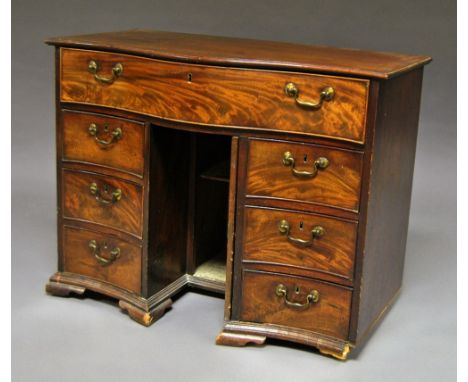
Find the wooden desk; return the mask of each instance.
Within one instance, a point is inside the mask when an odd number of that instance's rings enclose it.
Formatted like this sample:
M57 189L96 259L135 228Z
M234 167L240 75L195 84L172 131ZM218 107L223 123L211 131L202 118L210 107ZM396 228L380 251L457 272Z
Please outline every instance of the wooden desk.
M56 47L56 79L59 272L51 277L46 290L55 295L81 294L87 289L114 297L134 320L149 326L171 305L171 296L188 286L225 293L225 325L216 343L230 345L261 344L269 337L307 344L343 360L351 348L361 345L397 295L402 281L423 69L431 59L427 57L184 34L135 30L124 32L57 38L47 41Z

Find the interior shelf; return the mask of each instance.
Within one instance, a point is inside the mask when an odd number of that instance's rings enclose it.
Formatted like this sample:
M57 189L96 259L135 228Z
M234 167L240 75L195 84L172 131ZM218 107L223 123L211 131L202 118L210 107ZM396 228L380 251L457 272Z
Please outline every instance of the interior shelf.
M228 183L229 183L229 161L221 161L223 162L219 162L214 165L210 167L205 171L200 174L200 178Z

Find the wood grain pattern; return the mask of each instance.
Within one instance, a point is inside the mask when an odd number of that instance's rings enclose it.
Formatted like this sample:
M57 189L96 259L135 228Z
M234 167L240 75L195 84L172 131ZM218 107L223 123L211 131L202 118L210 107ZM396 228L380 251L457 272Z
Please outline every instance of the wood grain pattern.
M353 279L355 249L357 230L357 223L311 214L281 210L258 208L246 206L244 217L244 238L242 252L244 261L275 264L281 264L286 266L310 269L351 280ZM317 225L323 227L325 231L324 237L313 239L313 244L309 247L304 247L290 242L285 235L280 233L278 229L279 222L283 219L287 220L291 226L290 236L309 241L311 237L310 231ZM303 229L299 227L303 222Z
M243 216L245 209L241 207L245 205L245 194L243 191L245 188L248 151L248 139L244 137L239 139L238 144L237 171L237 182L235 218L236 230L234 238L234 254L231 280L232 284L231 297L231 311L228 319L231 320L239 317L241 302L242 276L243 276L242 269L243 269L241 248L242 246L244 231L244 220Z
M293 328L299 328L314 331L340 339L347 339L349 322L351 299L352 291L346 288L315 280L286 275L263 273L244 270L243 275L241 311L239 319L243 321L284 325ZM320 300L307 308L295 308L287 306L284 302L284 298L276 295L275 291L278 284L283 284L289 290L288 297L292 301L303 303L306 299L307 294L314 289L320 292ZM294 293L296 286L300 289L299 293Z
M298 144L281 141L270 141L255 139L249 139L249 154L247 172L247 181L245 193L249 197L284 199L292 201L302 201L311 203L338 207L358 212L361 180L362 154L363 153L329 148L310 144ZM284 165L282 159L285 151L290 151L296 160L296 166L297 170L311 171L314 160L319 157L326 157L330 163L326 169L320 170L314 178L300 178L292 174L291 167ZM302 160L307 156L307 164Z
M238 345L272 338L305 344L342 359L355 346L361 347L390 304L401 285L408 220L423 66L430 61L429 57L162 32L130 31L53 39L48 42L56 45L56 92L59 270L50 280L46 290L59 296L91 290L118 299L122 308L143 325L162 315L172 296L188 286L222 292L225 284L193 276L197 266L220 248L227 249L227 284L224 327L217 343ZM116 122L124 131L124 138L105 151L98 148L87 131L90 121L112 127ZM334 86L337 96L315 111L306 110L285 94L284 85L291 81L300 89L300 100L316 101L324 86ZM322 225L327 233L309 248L297 247L277 232L280 218L290 221L292 236L308 240L311 226ZM329 159L329 166L312 178L297 178L283 162L284 151L293 152L298 170L310 171L314 160L321 155ZM232 139L229 192L226 179L215 187L211 183L215 177L202 171L218 162L229 160L229 135ZM95 181L108 197L114 188L122 188L123 198L112 206L101 206L89 192L89 184ZM112 84L100 84L87 69L91 58L99 63L99 74L108 77L117 61L124 65L123 74ZM97 240L106 258L110 248L119 246L122 256L106 268L99 264L88 244L91 239ZM305 308L291 307L275 290L280 282L287 287L289 300L304 303L311 288L320 291L320 301ZM228 222L226 246L226 214Z
M365 226L364 246L363 250L365 254L362 258L362 273L360 286L359 319L357 330L357 341L363 341L375 325L376 321L382 319L384 312L400 288L402 283L411 198L412 183L418 125L423 70L421 69L385 82L382 86L375 130L374 145L372 149L374 154L371 163L367 219ZM402 95L412 91L413 97L405 100Z
M297 267L293 265L282 263L267 263L256 260L242 260L242 266L255 271L288 274L288 275L302 277L320 280L338 284L343 286L352 287L355 285L354 281L339 275L323 271L323 270L301 267Z
M150 179L149 221L148 230L149 241L148 262L148 291L150 295L159 292L185 274L187 266L187 222L190 218L187 214L188 207L189 181L190 135L179 131L161 128L153 125L151 132Z
M63 185L63 216L66 218L71 218L83 220L109 226L132 234L138 237L142 235L142 225L143 203L142 187L132 183L117 178L113 178L89 172L79 172L64 169L62 177ZM121 199L113 204L104 205L98 202L95 196L90 193L90 184L95 182L106 199L111 199L112 192L116 189L120 189L122 193ZM103 191L107 188L108 192Z
M299 134L292 134L284 131L242 127L236 127L198 124L187 121L173 120L160 118L156 116L144 115L135 112L95 105L69 102L62 102L60 107L68 110L109 115L119 118L142 121L144 120L148 125L162 127L187 132L212 134L228 136L251 137L258 137L266 139L277 139L300 143L307 141L312 141L306 136ZM316 144L323 145L334 148L340 148L352 150L359 150L363 148L362 144L350 141L334 139L333 137L322 137L313 135L313 142ZM373 126L368 124L366 119L367 126Z
M304 201L284 199L280 199L268 197L258 197L253 195L245 197L245 205L254 205L260 207L268 207L282 209L293 209L307 213L307 212L337 217L343 219L354 220L358 220L359 214L362 212L355 210L346 210L339 207L322 205L323 204L312 204L308 201Z
M66 102L75 102L92 104L127 110L169 119L214 125L253 127L263 129L278 130L307 135L330 136L359 143L363 142L367 104L368 80L353 79L315 75L201 66L166 62L125 55L111 54L93 51L62 49L61 88L61 101ZM289 82L295 83L300 91L300 98L314 102L318 101L319 95L324 87L331 86L335 89L335 98L329 102L325 102L319 110L307 110L298 106L293 99L285 94L284 87ZM124 67L123 74L112 84L100 84L87 69L89 60L96 60L101 67L100 73L109 76L115 63L121 63Z
M279 69L327 73L336 73L375 78L388 78L416 68L430 62L431 58L427 56L337 48L331 47L237 38L145 30L130 30L125 31L61 37L48 39L47 43L56 45L127 53L171 60L215 65Z
M225 298L224 319L228 320L231 314L232 294L232 289L233 283L232 276L234 268L235 244L236 222L235 218L236 216L236 203L237 189L238 185L237 182L239 141L238 137L234 136L231 140L230 170L229 177L228 214L227 240L226 253L226 271L225 294Z
M356 345L356 329L359 318L358 316L360 295L359 291L362 278L362 261L364 254L364 245L366 233L366 222L368 209L369 189L369 179L371 175L371 171L370 164L373 157L372 147L374 142L374 136L378 110L380 90L382 85L382 81L372 80L369 93L369 105L366 132L366 141L368 144L364 147L361 194L360 199L360 207L358 229L358 235L356 247L356 253L354 275L354 289L357 293L353 293L350 325L349 340L351 344Z
M99 280L111 283L117 286L139 294L141 290L141 247L126 242L119 238L102 234L98 232L68 227L63 227L63 262L65 271L87 276ZM107 251L117 247L120 248L120 257L115 260L111 265L103 266L97 261L89 247L89 240L96 240L100 248L99 255L106 258L110 257ZM107 250L104 248L107 244Z
M112 117L95 114L70 111L62 111L63 126L63 161L69 161L91 163L105 166L122 171L126 171L141 176L143 175L144 165L144 125L140 123ZM115 143L108 146L103 146L96 142L95 137L89 134L89 127L91 123L95 123L99 128L98 138L107 141L111 140L112 131L119 127L122 131L122 138Z

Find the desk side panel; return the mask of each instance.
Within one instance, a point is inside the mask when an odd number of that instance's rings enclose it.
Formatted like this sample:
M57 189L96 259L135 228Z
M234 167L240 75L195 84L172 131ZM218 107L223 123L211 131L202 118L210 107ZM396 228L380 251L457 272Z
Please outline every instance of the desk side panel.
M367 208L366 234L363 252L362 274L360 289L359 319L357 329L357 343L362 342L368 335L383 315L401 288L407 236L417 135L423 70L419 69L381 83L376 127L375 128L370 172L369 197Z

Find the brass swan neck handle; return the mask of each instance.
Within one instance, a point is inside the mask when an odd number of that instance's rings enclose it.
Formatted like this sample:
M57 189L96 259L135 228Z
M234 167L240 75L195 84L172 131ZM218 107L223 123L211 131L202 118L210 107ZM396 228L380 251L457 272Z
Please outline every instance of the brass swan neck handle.
M299 99L299 88L293 83L291 82L286 84L284 89L287 96L294 98L296 103L300 106L307 109L313 110L317 110L321 108L324 101L327 102L331 101L335 96L335 91L333 87L328 86L322 89L319 95L319 101L315 102L306 101Z
M121 63L117 63L113 66L112 70L111 77L105 77L103 76L98 74L99 69L99 65L98 64L95 60L91 60L88 64L88 71L92 74L94 75L95 80L101 83L106 84L111 84L115 82L115 80L121 76L123 72L123 66Z

